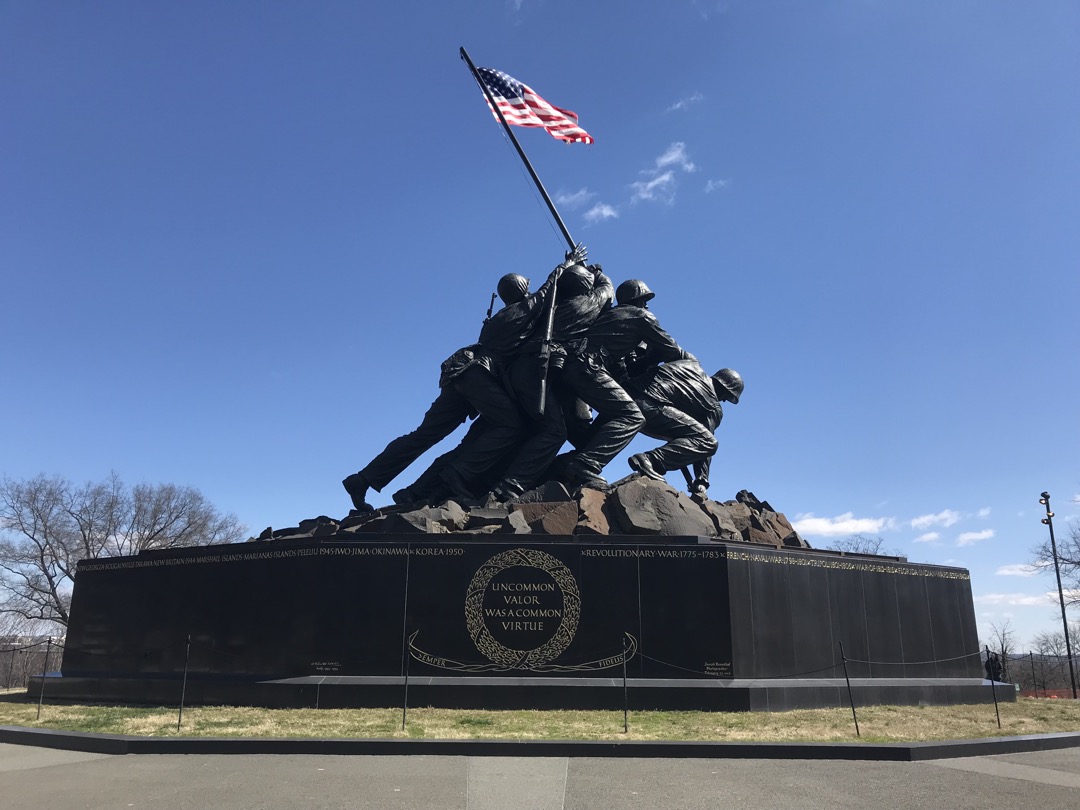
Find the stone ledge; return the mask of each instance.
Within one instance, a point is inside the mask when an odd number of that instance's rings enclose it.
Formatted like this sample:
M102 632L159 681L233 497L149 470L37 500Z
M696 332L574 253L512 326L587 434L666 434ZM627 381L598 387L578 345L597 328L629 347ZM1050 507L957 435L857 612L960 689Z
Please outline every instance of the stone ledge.
M718 742L475 740L318 739L155 738L33 729L0 725L1 743L110 754L213 754L409 755L499 756L645 758L786 759L886 761L909 762L1066 749L1080 746L1080 732L913 743L738 743Z

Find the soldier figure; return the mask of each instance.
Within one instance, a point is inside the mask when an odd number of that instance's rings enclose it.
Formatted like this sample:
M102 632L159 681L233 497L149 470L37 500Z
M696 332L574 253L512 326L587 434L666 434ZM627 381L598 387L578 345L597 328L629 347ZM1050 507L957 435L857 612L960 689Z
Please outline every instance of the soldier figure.
M516 359L511 362L509 369L509 381L519 403L532 420L532 431L507 469L505 476L490 492L496 500L505 501L536 485L566 440L566 427L557 389L559 371L569 358L580 352L584 345L584 336L591 324L611 303L613 291L612 284L599 265L586 266L579 263L564 271L557 284L550 347L549 373L556 384L548 385L542 414L539 408L542 372L540 354L545 335L536 334L523 345Z
M570 485L607 486L600 472L633 438L646 422L641 410L616 379L625 377L627 360L637 353L651 364L692 358L660 325L658 320L648 309L648 303L655 295L641 280L629 280L621 283L616 291L617 305L601 313L585 333L584 351L568 358L556 381L564 388L564 396L573 396L587 403L598 414L583 446L570 455L562 477Z
M523 427L520 411L497 376L508 358L533 331L544 304L563 268L577 262L585 250L580 246L567 255L567 261L557 267L537 293L527 296L529 280L517 274L508 274L500 280L497 290L506 306L484 323L478 343L458 350L442 364L439 395L430 407L417 429L394 440L363 469L345 478L342 483L358 511L372 511L366 500L368 487L379 491L425 452L447 436L470 417L482 416L485 429L472 432L466 449L438 471L449 494L468 498L467 482L476 474L497 461L508 446L517 441Z
M645 418L643 434L668 442L658 448L632 456L628 461L631 468L651 478L662 480L665 472L693 465L694 477L690 486L691 494L703 498L709 486L709 472L712 458L718 446L714 434L723 417L721 402L737 403L745 387L741 375L730 369L722 369L710 378L695 360L680 360L666 363L632 379L627 385Z

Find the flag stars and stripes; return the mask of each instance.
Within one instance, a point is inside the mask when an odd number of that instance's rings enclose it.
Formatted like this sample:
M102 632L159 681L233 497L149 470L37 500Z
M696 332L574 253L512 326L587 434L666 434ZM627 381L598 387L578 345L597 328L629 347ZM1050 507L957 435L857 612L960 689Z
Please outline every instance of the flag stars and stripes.
M550 104L532 89L501 71L489 68L477 68L478 73L509 125L543 128L556 138L568 143L576 142L593 143L594 139L578 125L577 113Z

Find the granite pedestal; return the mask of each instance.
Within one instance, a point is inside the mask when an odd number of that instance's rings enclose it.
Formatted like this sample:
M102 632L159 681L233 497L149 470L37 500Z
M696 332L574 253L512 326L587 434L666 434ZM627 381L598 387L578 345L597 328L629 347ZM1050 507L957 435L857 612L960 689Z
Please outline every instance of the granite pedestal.
M517 536L436 539L430 536L378 536L341 533L312 539L173 550L79 564L61 676L47 680L48 694L69 699L169 704L177 702L186 665L188 702L288 706L391 706L408 704L487 708L530 707L621 708L625 697L634 708L770 709L847 705L842 642L856 700L862 703L935 704L992 700L983 682L969 575L964 569L906 563L902 560L711 541L694 537L607 537L591 543L580 538Z

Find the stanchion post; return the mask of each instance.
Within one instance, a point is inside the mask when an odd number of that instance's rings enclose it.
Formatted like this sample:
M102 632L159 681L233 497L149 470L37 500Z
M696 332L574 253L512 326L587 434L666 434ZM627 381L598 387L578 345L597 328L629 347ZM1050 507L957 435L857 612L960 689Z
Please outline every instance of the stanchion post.
M624 733L628 733L628 700L627 677L627 638L624 632L622 640L623 651L622 652L622 668L623 686L624 708Z
M49 636L48 641L45 659L44 659L41 677L41 686L39 692L39 700L37 712L37 719L40 720L42 708L44 688L48 662L52 641L51 636Z
M402 731L405 731L408 700L409 668L410 655L409 648L411 640L407 632L408 607L411 555L412 547L410 543L408 547L409 554L406 558L406 562L404 596L402 610L402 669L404 676L403 705L402 716Z
M403 701L402 724L402 731L405 731L406 727L406 721L408 700L409 673L410 655L406 655L404 663L404 688Z
M1030 664L1033 683L1034 696L1038 699L1038 686L1036 678L1033 655L1033 652L1029 652L1029 660Z
M191 644L191 637L189 633L186 638L185 664L184 669L178 716L177 730L178 734L180 731L184 706L186 695L186 684L188 676L189 665Z
M846 657L842 641L839 644L843 665L847 690L857 737L861 736L851 687Z
M985 646L986 660L986 669L989 679L991 685L998 727L1001 728L1000 712L996 692L996 683L994 676L993 668L991 664L991 654L988 645Z
M14 662L15 658L16 647L12 645L7 678L6 682L7 688L11 688L14 686L13 677Z

